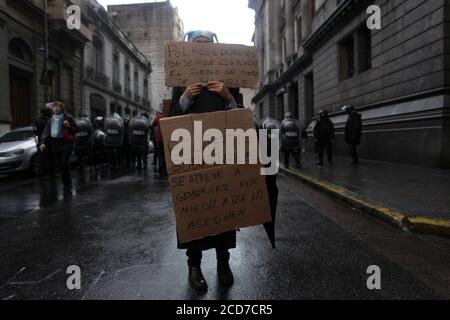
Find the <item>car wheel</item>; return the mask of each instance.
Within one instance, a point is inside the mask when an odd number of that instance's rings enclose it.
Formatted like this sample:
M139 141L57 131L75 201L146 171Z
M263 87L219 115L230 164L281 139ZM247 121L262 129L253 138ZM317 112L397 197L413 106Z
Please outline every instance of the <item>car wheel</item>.
M40 167L40 163L38 155L37 154L33 156L30 161L30 166L29 170L31 175L34 176L38 176L40 173L41 172Z

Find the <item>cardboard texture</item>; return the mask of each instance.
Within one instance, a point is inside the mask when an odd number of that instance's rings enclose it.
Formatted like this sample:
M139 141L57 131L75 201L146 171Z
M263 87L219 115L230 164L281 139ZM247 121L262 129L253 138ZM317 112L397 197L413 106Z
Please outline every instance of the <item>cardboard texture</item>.
M261 164L226 165L173 165L171 158L171 151L178 142L170 142L172 131L178 128L187 129L193 138L194 121L202 121L203 132L209 128L215 128L220 130L241 128L245 131L250 128L254 128L254 119L249 109L239 109L228 111L187 115L160 119L166 155L166 161L171 189L173 206L175 211L178 240L182 243L207 237L240 228L271 222L270 206L265 178L260 172ZM209 143L202 143L202 149ZM194 141L191 142L193 149Z
M258 51L256 47L232 44L201 43L191 42L182 42L170 41L165 43L165 62L166 86L171 87L183 87L191 84L200 83L206 84L210 81L220 81L230 88L260 88L259 72Z

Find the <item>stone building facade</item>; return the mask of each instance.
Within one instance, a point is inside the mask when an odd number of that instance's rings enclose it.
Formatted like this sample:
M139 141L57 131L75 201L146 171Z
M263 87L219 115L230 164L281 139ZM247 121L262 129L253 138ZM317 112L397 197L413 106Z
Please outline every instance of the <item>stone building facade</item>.
M40 107L45 103L45 88L43 84L44 72L44 0L38 0L0 0L0 134L14 128L31 125L38 116ZM76 114L82 109L82 86L83 50L85 43L91 40L91 33L83 22L80 30L70 30L66 28L65 11L67 5L79 3L75 1L54 0L49 2L48 20L49 48L48 71L47 76L49 85L47 94L49 101L60 99L64 100L68 112Z
M92 41L86 44L84 54L83 86L84 110L91 118L117 113L121 115L130 114L135 110L151 113L150 83L151 65L147 59L121 30L100 4L95 0L85 0L82 6L83 15L92 33Z
M169 40L179 40L183 34L183 26L178 14L177 9L173 7L170 1L160 2L124 5L114 5L108 6L108 13L145 56L152 61L151 90L151 97L155 109L158 109L160 104L166 99L171 99L171 90L165 86L164 57L164 43Z
M256 11L254 44L260 49L262 86L254 98L257 114L261 117L269 115L280 120L286 111L291 111L311 130L319 110L327 108L338 131L334 149L338 154L347 155L343 134L346 117L340 110L344 104L354 104L363 117L363 138L360 150L363 158L405 163L442 168L450 168L450 121L449 117L450 91L450 4L444 0L371 0L249 0L249 7ZM381 10L381 30L368 30L366 23L369 16L366 9L371 5L377 5Z

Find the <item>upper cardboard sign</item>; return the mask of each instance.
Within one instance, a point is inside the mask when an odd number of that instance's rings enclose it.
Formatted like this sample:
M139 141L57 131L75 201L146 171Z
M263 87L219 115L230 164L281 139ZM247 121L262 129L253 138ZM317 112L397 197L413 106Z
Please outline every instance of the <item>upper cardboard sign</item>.
M232 44L199 43L195 42L182 42L170 41L165 43L165 62L166 86L171 87L181 87L197 83L201 83L205 84L211 81L220 81L230 88L259 88L260 84L259 75L258 48L254 47Z

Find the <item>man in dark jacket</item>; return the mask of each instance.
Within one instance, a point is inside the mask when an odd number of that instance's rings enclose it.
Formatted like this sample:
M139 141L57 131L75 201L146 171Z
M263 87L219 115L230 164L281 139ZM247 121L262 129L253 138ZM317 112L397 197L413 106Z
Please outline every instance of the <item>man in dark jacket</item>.
M224 287L228 287L232 286L234 279L229 264L229 259L230 255L228 250L236 247L236 231L231 231L182 244L178 243L178 249L187 249L186 254L188 258L189 276L189 282L192 288L201 291L207 290L207 284L202 274L201 267L202 251L215 248L217 257L217 267L219 282ZM205 86L201 84L196 84L190 85L185 88L177 87L173 89L172 103L170 111L170 116L182 115L192 113L201 113L219 111L236 108L237 104L239 90L229 90L223 83L214 81ZM216 37L214 33L206 31L196 31L188 34L190 41L201 42L213 42Z
M351 105L347 105L341 109L348 114L348 118L346 123L345 132L345 139L348 145L350 150L350 154L352 158L351 164L358 164L359 160L357 152L357 146L361 143L362 129L362 124L361 115L356 111L355 107Z
M47 142L41 141L41 137L43 133L48 121L52 114L52 103L48 103L40 109L40 117L36 120L34 125L35 133L38 138L38 144L39 166L39 172L42 177L47 174L51 177L55 176L54 175L53 167L51 161L52 159L49 148L41 152L39 147Z
M72 182L70 172L69 160L73 150L73 144L76 139L75 134L79 131L76 123L71 115L64 112L64 104L60 101L55 101L52 106L53 112L53 116L48 120L40 140L43 142L40 147L41 152L45 151L47 147L47 142L50 146L54 160L58 163L61 177L64 187L64 193L72 193Z
M328 161L331 165L333 163L332 154L332 150L333 142L335 135L334 127L333 122L329 119L327 110L321 110L319 113L319 119L316 124L314 128L314 137L316 145L318 156L318 160L317 165L323 165L323 153L325 148L327 154Z

